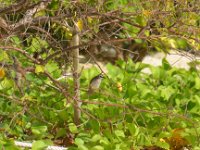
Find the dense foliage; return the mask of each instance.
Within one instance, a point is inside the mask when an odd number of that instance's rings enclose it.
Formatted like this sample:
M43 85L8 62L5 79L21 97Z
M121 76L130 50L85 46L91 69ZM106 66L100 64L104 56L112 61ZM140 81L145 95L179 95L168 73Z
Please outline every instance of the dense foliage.
M81 78L81 96L84 103L82 107L84 113L81 119L83 123L77 128L72 120L73 112L72 105L66 103L65 99L49 81L49 80L40 73L36 75L32 73L27 74L26 78L29 83L26 89L26 95L19 100L15 97L8 96L8 93L13 93L12 83L8 78L4 78L1 82L1 114L2 118L1 131L5 132L1 136L1 142L5 147L10 146L12 139L25 140L39 140L36 145L36 149L41 146L44 147L52 143L48 140L75 147L78 146L78 149L123 149L138 148L145 145L156 145L167 149L171 145L167 142L173 135L174 131L181 130L178 140L186 139L184 145L192 145L194 149L199 147L199 133L200 128L199 124L200 120L199 112L200 88L200 83L199 72L192 68L188 71L182 69L172 68L164 59L162 67L154 67L144 64L138 63L136 64L130 61L128 63L118 62L118 67L108 64L107 66L108 72L108 76L103 82L101 86L101 90L89 97L84 89L87 89L89 78L96 74L96 68L83 71ZM146 68L151 69L151 74L146 74L141 71ZM53 75L56 66L52 64L51 70ZM63 80L63 84L67 81L72 80L68 78ZM182 144L178 142L177 145Z
M19 149L14 144L14 140L25 141L34 141L33 149L38 150L54 144L66 146L72 149L92 150L133 149L139 149L143 147L152 145L167 149L175 150L190 146L197 150L200 146L199 141L200 83L199 72L196 68L196 63L192 64L189 71L182 69L172 68L164 58L162 67L154 67L134 61L140 60L145 56L147 51L152 50L167 52L171 50L186 51L197 53L200 47L199 43L200 33L199 27L200 21L198 0L164 0L160 1L124 0L108 0L104 1L82 0L46 0L42 1L36 0L22 0L16 1L7 0L1 1L0 14L0 132L0 149ZM108 70L99 90L91 95L87 93L89 81L96 75L104 70ZM89 69L81 68L79 64L79 58L78 51L87 60L83 63L90 62L100 67L99 63L112 62L107 64L105 69L93 67ZM82 102L80 124L74 121L74 111L77 107L75 102ZM146 74L143 69L149 69L152 73Z

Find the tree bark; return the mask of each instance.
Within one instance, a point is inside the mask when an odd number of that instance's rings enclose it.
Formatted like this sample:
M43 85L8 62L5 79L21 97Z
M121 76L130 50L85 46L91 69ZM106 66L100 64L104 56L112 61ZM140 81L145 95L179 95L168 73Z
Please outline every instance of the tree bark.
M73 72L74 88L74 123L77 125L81 124L80 123L81 112L80 108L82 103L80 101L80 88L79 71L79 48L77 48L72 50L73 64L72 70ZM80 40L78 29L75 29L74 35L72 39L72 45L75 46L79 45L79 40Z

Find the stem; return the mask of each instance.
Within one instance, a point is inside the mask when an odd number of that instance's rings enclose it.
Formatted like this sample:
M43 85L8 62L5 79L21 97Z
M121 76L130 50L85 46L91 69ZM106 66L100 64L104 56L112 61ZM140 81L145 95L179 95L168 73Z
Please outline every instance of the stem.
M73 63L73 67L72 72L73 70L74 87L74 121L76 125L79 125L80 123L81 112L80 108L82 103L80 101L80 87L79 72L78 74L79 68L79 48L74 48L76 49L72 50ZM79 40L80 40L78 32L78 30L76 30L76 32L74 34L72 41L72 45L75 46L79 45Z

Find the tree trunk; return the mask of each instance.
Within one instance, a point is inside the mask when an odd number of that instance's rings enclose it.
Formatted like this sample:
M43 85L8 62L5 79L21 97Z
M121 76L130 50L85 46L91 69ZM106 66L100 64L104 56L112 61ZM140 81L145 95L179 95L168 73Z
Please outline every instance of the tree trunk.
M81 124L80 123L81 112L80 107L81 107L80 96L80 88L79 71L79 48L75 48L77 49L73 49L72 53L73 61L73 67L72 67L74 83L74 123L77 125ZM79 45L79 36L78 31L77 29L74 33L74 35L72 41L72 45L75 46Z

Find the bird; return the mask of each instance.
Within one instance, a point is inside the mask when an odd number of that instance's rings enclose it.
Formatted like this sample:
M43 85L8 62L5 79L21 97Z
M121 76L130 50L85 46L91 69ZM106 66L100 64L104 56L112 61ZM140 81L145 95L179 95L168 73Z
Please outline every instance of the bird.
M99 89L101 82L104 77L102 73L99 74L91 79L89 86L88 93L89 94L90 94Z

